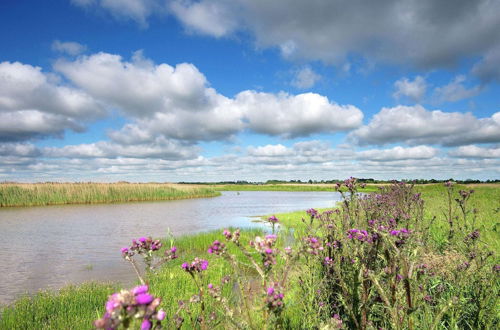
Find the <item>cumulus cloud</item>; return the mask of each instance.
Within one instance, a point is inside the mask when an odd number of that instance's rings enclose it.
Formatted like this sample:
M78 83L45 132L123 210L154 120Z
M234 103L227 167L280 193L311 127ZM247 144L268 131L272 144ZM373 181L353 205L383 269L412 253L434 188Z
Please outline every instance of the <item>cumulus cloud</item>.
M493 143L500 142L500 111L487 118L477 118L470 113L444 112L439 110L429 111L419 105L415 106L398 106L391 108L384 108L372 118L368 125L363 126L350 133L349 138L363 145L371 144L380 145L397 142L403 142L411 144L438 144L451 146L478 143Z
M394 98L399 99L403 97L407 97L415 102L421 102L426 92L427 86L426 82L424 78L420 76L416 76L412 82L407 78L403 78L395 82L394 86L396 90L393 95Z
M78 55L86 51L87 47L86 46L76 42L62 42L58 40L55 40L52 44L52 50L74 56Z
M117 55L102 53L79 57L76 61L60 60L55 65L55 69L95 98L120 110L133 121L118 131L111 132L110 136L114 141L138 140L145 141L159 135L181 140L192 141L227 139L244 129L250 129L259 133L288 137L307 136L314 133L346 131L360 126L363 118L361 110L351 105L339 105L329 101L326 97L312 93L292 95L283 92L278 94L257 92L248 90L239 93L233 98L228 98L209 86L207 79L194 65L186 63L179 64L175 67L165 64L157 65L145 58L138 51L129 63Z
M457 75L453 81L446 85L441 87L437 87L434 91L434 96L438 102L454 102L473 97L477 95L481 92L481 86L476 86L468 89L462 84L466 81L466 77L463 75Z
M94 99L83 91L58 84L51 75L44 74L39 67L35 67L17 62L1 62L0 67L0 141L18 141L49 136L61 136L66 129L77 131L84 131L84 123L102 117L107 111Z
M271 135L280 135L286 137L308 136L314 133L346 131L357 127L362 123L363 113L353 105L340 105L330 102L327 97L313 93L307 93L296 95L292 95L282 92L278 94L274 94L251 91L245 91L237 94L235 102L245 115L248 121L248 127L256 132Z
M465 146L461 146L455 149L450 151L448 154L453 157L470 158L476 158L480 159L489 158L500 158L500 147L496 146L497 147L481 147L474 145L469 145Z
M432 158L438 154L438 150L432 147L422 145L414 147L406 148L399 146L389 149L374 149L362 151L357 153L357 158L367 160L383 161L405 160L414 159L428 159Z
M311 67L307 66L295 72L295 76L291 82L292 86L302 89L305 89L313 87L320 79L321 81L321 75L317 74Z

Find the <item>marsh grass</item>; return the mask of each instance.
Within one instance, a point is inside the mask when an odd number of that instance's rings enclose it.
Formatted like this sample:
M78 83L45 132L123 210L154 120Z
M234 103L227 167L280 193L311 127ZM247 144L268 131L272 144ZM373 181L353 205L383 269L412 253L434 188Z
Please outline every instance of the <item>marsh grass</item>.
M73 204L115 203L122 202L153 201L208 197L217 196L221 194L208 187L191 185L168 184L154 183L33 183L28 184L18 183L2 183L0 186L0 207L15 206L35 206L50 205Z

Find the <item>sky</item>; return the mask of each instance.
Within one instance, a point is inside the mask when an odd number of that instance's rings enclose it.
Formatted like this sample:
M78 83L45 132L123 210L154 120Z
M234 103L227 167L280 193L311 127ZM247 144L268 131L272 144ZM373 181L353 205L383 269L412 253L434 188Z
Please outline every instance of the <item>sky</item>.
M327 180L354 177L382 179L500 179L500 0L389 0L373 1L351 0L87 0L1 0L0 5L0 181L41 182L46 181L153 182L206 181Z

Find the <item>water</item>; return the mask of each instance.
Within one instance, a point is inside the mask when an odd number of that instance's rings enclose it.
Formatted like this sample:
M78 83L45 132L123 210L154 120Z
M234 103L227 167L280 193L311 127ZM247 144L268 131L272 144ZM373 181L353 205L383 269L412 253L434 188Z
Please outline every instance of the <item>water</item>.
M0 209L0 259L2 266L0 273L0 303L9 303L21 294L35 292L41 289L57 289L68 284L80 283L91 280L108 281L117 281L126 285L134 283L135 276L129 264L121 258L120 248L129 245L132 239L142 236L165 237L169 228L174 235L189 234L232 226L241 228L258 225L250 221L252 217L268 214L333 206L339 199L339 194L330 192L280 192L245 191L241 192L223 192L221 197L158 202L147 202L124 204L78 205Z

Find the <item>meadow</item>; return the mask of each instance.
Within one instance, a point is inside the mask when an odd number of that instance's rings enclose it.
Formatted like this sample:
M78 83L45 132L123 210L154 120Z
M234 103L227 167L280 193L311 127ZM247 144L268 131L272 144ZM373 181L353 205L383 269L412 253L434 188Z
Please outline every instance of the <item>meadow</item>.
M116 203L123 202L154 201L218 196L220 193L210 188L201 186L153 183L31 183L27 184L19 183L0 183L0 207L21 206L36 206L51 205L74 204Z
M95 283L67 288L58 293L42 292L32 297L25 297L1 310L0 329L42 328L46 329L107 327L207 329L219 328L264 329L376 329L493 329L499 327L500 317L498 312L500 287L499 227L500 186L414 185L398 183L382 187L374 194L356 195L359 187L355 179L347 179L340 188L345 198L335 209L313 210L266 216L269 230L238 230L234 228L190 236L162 238L159 242L149 238L137 239L121 251L122 257L139 272L138 284L143 280L148 286L139 286L132 290L122 290L113 284Z

